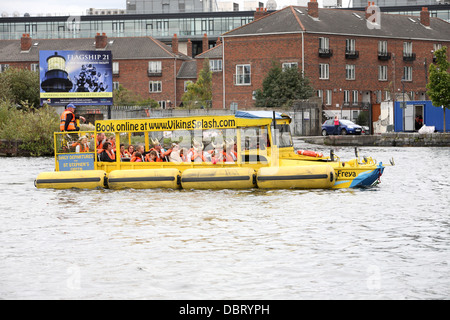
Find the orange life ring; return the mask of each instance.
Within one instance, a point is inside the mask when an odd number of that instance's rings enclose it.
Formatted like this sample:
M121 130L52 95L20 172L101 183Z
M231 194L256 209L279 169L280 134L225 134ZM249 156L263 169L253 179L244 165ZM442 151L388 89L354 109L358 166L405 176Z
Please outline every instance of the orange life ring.
M319 158L323 157L323 155L322 153L309 150L299 150L296 152L300 155L308 156L311 157L315 157Z

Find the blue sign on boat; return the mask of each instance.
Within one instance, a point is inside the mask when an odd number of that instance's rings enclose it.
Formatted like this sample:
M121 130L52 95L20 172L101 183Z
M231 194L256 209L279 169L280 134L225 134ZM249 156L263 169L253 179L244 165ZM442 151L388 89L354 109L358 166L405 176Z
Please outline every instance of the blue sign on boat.
M58 155L58 159L59 171L73 171L90 170L94 170L94 153L78 153L76 154L72 154Z

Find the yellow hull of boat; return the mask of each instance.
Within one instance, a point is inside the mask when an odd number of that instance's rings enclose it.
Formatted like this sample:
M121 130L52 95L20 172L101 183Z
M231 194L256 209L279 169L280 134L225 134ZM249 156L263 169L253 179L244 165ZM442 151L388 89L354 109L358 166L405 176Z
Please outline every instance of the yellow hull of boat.
M49 172L43 172L39 174L35 181L35 186L38 188L67 189L73 188L82 189L90 189L103 188L105 185L106 172L102 170L91 170L87 171L71 171Z
M109 173L107 182L110 189L122 189L126 188L141 189L166 188L171 188L175 189L179 188L180 171L177 169L172 169L168 168L166 169L149 169L127 170L115 170Z

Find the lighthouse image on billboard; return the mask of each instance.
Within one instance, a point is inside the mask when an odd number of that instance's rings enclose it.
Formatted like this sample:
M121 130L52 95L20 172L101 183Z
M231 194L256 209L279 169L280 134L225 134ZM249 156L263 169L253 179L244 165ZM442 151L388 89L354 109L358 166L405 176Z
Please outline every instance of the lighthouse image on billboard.
M45 76L41 84L42 89L46 92L68 92L73 88L73 83L69 79L67 71L65 69L66 59L62 56L56 52L47 58L47 71L45 72Z

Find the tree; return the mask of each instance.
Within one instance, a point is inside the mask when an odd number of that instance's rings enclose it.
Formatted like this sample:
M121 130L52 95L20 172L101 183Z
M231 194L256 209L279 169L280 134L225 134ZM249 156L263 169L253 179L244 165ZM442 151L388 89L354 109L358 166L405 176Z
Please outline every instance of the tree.
M304 77L301 71L296 67L285 68L283 69L279 63L273 62L272 66L262 84L262 89L258 89L255 94L256 102L256 107L289 107L295 99L296 100L307 99L313 95L314 89L310 86L308 78Z
M1 100L10 102L13 105L39 107L40 103L39 74L40 73L26 69L10 67L0 74L0 94Z
M209 63L209 59L205 59L203 63L203 67L199 74L197 81L194 83L189 83L187 87L187 92L184 93L182 97L183 105L185 107L192 108L211 107L212 97L212 73L210 69Z
M435 51L436 62L435 64L431 64L429 68L429 80L426 86L428 90L427 93L431 100L433 105L437 107L443 107L443 118L444 124L443 128L446 133L446 109L450 107L450 74L448 71L450 67L450 64L447 59L447 46Z
M144 99L144 98L136 93L132 92L125 88L121 85L119 85L118 89L113 90L113 97L114 105L119 106L148 106L151 108L158 108L159 106L158 102L151 98Z

